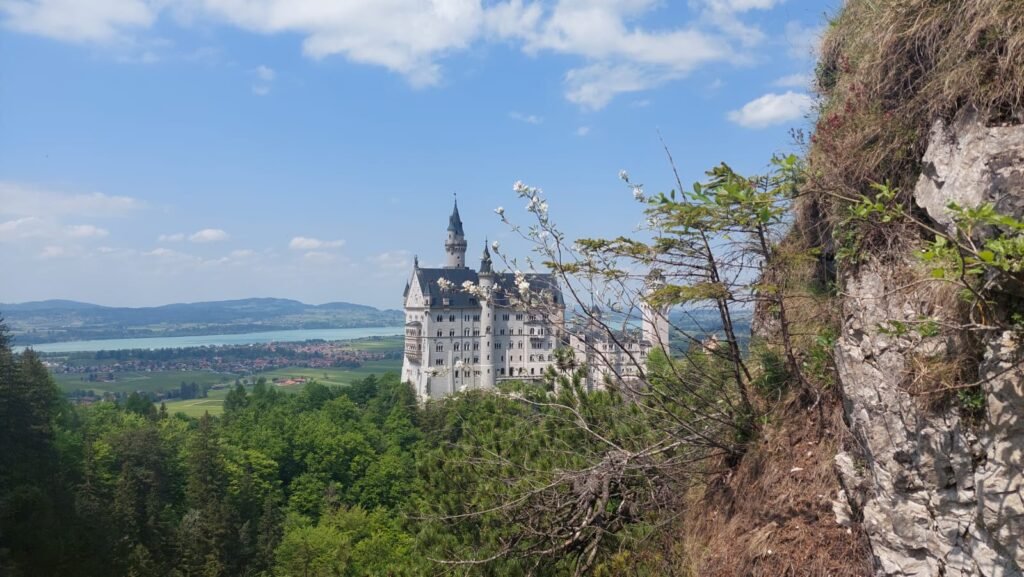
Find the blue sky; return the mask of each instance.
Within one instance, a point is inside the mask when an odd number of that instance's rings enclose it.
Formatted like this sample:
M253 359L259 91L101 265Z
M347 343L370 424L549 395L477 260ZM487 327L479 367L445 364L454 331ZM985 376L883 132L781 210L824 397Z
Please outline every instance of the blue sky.
M809 87L816 41L835 5L791 0L544 0L0 0L0 271L0 303L64 297L122 307L267 295L317 303L341 300L397 308L414 253L424 265L440 264L452 194L457 192L474 265L486 237L503 242L505 252L525 251L493 212L504 205L513 220L528 220L511 187L517 179L545 189L554 219L571 237L629 234L641 220L641 209L617 174L624 168L651 193L673 187L658 135L660 131L688 182L723 159L743 171L761 170L774 152L791 149L790 128L806 128L813 106Z

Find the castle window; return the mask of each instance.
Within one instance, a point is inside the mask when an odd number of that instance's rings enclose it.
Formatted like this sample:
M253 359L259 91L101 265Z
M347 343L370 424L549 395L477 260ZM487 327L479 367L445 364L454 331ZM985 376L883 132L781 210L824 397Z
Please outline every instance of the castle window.
M508 314L503 314L502 316L502 320L507 321L510 319L510 315Z
M449 335L450 337L454 337L455 335L455 330L453 329L449 331Z
M471 319L470 315L464 315L464 322L469 322Z
M443 315L438 314L436 317L436 321L438 322L442 322L443 320Z
M443 336L443 332L442 330L438 330L437 333L437 337L441 337Z
M473 336L479 336L480 334L480 332L478 328L477 328L473 330Z
M495 342L495 346L493 347L497 350L500 350L501 348L501 343L499 342Z
M521 341L518 342L518 347L519 349L523 349L523 342Z
M449 322L455 322L455 315L453 314L449 316Z
M524 316L521 312L520 314L516 314L515 319L515 320L520 321L524 320Z
M500 373L503 377L505 374L505 369L503 366L500 370Z
M531 367L530 370L530 374L533 375L535 374L535 368Z
M473 321L478 322L480 319L480 315L473 315Z
M435 360L435 365L438 366L442 366L444 363L443 359L439 359L441 358Z
M500 332L500 333L503 337L505 334L505 329L501 329Z
M473 357L473 362L474 364L478 364L479 362L479 357L475 357L477 356Z
M438 343L435 348L436 352L443 352L444 348L443 349L443 344L439 343Z
M518 335L523 335L523 329L521 326L518 330Z
M463 331L463 336L469 336L470 332L470 329L466 328Z
M452 350L459 351L460 349L460 344L461 343L458 342L454 343L454 349Z
M535 334L535 329L531 327L529 331L530 336Z
M473 350L479 350L479 343L474 343L473 346Z

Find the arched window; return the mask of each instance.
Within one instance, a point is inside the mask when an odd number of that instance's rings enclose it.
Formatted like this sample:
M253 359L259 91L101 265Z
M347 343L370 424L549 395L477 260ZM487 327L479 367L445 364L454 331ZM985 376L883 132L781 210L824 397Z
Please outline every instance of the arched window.
M460 344L461 343L458 342L454 343L454 349L455 351L459 351L460 349Z
M443 352L444 348L442 343L438 343L435 348L436 352Z
M455 322L455 315L453 314L449 316L449 322Z

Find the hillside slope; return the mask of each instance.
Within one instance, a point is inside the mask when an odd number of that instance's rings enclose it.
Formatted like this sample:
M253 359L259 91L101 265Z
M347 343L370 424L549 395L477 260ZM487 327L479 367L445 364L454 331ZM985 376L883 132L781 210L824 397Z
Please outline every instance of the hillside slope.
M253 298L236 300L172 304L155 307L110 307L63 300L53 300L14 304L0 304L0 312L6 319L18 345L86 339L201 335L296 329L316 329L400 325L404 320L403 312L395 310L379 310L370 306L341 302L311 305L288 299Z

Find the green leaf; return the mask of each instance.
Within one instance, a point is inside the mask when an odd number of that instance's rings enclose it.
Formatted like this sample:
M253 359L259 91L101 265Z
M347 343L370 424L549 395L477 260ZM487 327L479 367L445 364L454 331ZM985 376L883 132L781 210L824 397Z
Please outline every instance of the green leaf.
M989 263L993 263L995 259L995 254L990 250L982 250L978 252L978 257L984 262Z
M945 270L942 268L935 268L931 270L931 277L937 279L941 279L945 278Z

